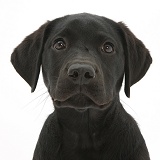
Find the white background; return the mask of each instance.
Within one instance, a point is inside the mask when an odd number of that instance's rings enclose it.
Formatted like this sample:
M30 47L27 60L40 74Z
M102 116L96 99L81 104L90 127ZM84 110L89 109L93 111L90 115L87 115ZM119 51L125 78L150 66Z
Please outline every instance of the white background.
M76 13L85 12L96 14L110 18L116 21L121 21L125 22L135 35L144 42L144 43L150 51L153 59L153 63L145 77L139 82L131 88L131 98L129 99L124 95L123 86L121 93L121 101L125 108L137 121L147 144L150 154L152 160L160 160L160 93L159 95L160 87L160 4L158 0L135 0L131 1L127 0L103 0L97 0L93 1L85 0L46 0L42 1L38 0L0 0L0 160L31 160L32 156L42 125L47 117L53 110L52 103L41 78L40 79L35 93L30 94L30 88L26 82L18 75L10 63L10 56L14 48L28 35L48 20L51 20L64 15Z

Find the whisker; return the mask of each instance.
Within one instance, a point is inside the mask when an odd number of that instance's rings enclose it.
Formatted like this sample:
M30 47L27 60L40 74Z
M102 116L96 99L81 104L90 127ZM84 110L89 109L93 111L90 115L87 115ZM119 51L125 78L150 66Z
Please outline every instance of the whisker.
M137 114L131 106L126 103L126 102L121 99L120 100L124 105L128 107L137 115Z
M29 102L24 106L22 107L24 108L28 107L31 103L35 102L39 97L44 97L42 96L48 93L47 91L43 93Z
M42 104L41 103L43 103L44 99L42 100L42 99L45 94L41 95L37 103L34 108L35 109ZM47 95L48 96L48 95ZM41 101L42 100L42 101Z
M37 119L40 116L48 99L49 96L49 94L46 96L46 98L38 105L37 106L38 106L43 103L43 105L38 115L37 115ZM43 103L44 102L44 103Z

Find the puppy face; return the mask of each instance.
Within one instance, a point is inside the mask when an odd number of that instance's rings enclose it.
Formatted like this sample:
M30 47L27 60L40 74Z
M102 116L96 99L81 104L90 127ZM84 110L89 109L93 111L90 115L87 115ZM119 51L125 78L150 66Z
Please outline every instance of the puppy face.
M64 17L60 19L56 22L51 23L52 28L49 33L49 36L46 42L43 53L42 58L43 59L42 63L43 75L45 83L52 98L56 106L61 107L71 107L84 108L95 107L101 109L110 104L119 91L123 77L124 71L124 54L123 45L121 41L121 38L118 32L118 25L112 21L101 17L83 14L81 15L77 15Z

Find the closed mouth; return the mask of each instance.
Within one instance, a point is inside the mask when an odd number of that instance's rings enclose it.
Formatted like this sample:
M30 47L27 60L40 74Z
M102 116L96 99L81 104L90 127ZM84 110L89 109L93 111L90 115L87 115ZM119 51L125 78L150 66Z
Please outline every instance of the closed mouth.
M71 97L64 101L54 100L52 97L53 102L55 107L60 108L67 108L65 107L73 108L80 112L84 112L85 111L89 108L102 109L106 108L104 107L110 105L111 102L110 102L103 104L98 104L93 101L93 100L86 96L82 94L78 94L76 95L75 95Z

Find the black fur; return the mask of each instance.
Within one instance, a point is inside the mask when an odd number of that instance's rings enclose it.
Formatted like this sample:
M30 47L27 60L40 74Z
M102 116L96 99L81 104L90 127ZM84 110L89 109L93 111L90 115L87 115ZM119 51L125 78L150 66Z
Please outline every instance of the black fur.
M12 63L17 71L22 77L31 87L33 92L35 90L41 66L43 74L44 82L53 101L56 110L47 118L42 130L34 153L33 160L150 160L145 142L135 121L124 109L119 100L119 91L125 74L125 90L126 96L130 97L130 87L141 79L147 71L152 61L149 52L141 41L121 22L117 23L104 17L84 13L82 14L70 15L48 22L43 25L36 31L27 37L13 52L11 58Z

